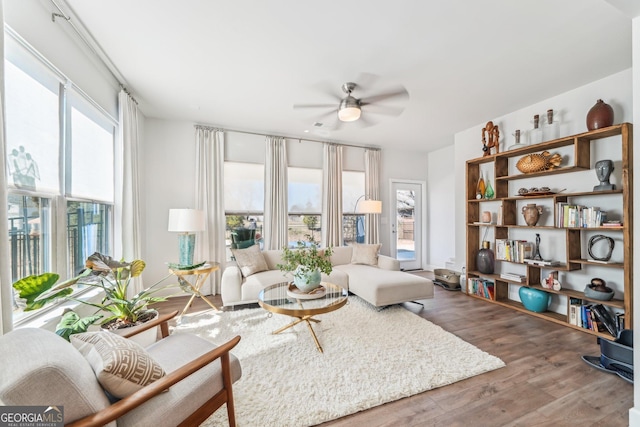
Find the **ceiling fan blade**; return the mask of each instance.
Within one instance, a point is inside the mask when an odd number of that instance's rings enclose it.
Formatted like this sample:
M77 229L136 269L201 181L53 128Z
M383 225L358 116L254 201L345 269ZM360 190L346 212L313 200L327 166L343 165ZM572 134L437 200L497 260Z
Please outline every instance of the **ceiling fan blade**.
M365 104L367 105L362 105L362 109L363 115L367 114L377 114L393 116L398 116L404 111L404 107L385 106L378 104Z
M389 92L367 97L360 100L360 105L366 105L392 99L399 100L409 99L409 94L405 88L401 88L394 91Z
M293 107L295 109L319 108L332 108L336 110L337 112L337 105L338 104L335 103L331 104L294 104Z

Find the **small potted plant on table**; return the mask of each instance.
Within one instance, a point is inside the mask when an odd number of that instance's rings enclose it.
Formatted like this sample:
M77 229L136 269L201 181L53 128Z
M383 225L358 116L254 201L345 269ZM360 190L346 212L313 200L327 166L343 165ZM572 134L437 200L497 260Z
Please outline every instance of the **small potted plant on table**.
M293 282L298 289L303 292L309 292L320 286L321 278L321 272L327 275L331 273L332 269L330 258L333 252L331 247L324 249L319 249L319 245L311 235L306 235L308 242L302 241L298 241L295 248L283 247L282 259L283 263L277 264L277 268L284 272L292 272L294 278Z

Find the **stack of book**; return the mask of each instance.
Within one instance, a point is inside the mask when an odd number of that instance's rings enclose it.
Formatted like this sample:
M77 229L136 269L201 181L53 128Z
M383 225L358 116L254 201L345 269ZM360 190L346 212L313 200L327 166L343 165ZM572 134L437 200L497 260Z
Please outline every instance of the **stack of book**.
M546 267L547 266L556 266L560 265L560 261L546 260L525 259L524 258L524 263L534 265Z
M496 259L500 260L523 263L526 258L530 258L533 254L534 247L534 243L523 240L501 239L496 239L495 244L495 255Z
M599 207L589 207L578 205L571 205L565 202L556 202L556 222L555 226L561 228L589 228L601 226L606 217L606 211L601 211Z
M607 332L616 338L619 332L624 328L624 314L620 313L612 315L604 305L600 304L591 304L578 298L570 298L569 315L569 324L599 332Z
M493 300L494 292L494 283L488 280L479 278L468 278L468 293L476 295L485 298Z
M521 283L525 282L526 280L526 276L513 273L500 273L500 278Z

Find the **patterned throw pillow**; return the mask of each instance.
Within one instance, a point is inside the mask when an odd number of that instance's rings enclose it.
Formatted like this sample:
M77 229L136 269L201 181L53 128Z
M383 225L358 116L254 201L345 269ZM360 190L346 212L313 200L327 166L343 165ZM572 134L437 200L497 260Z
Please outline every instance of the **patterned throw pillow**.
M244 249L231 249L231 251L243 276L247 277L255 273L268 270L268 267L263 254L260 249L259 245L254 245Z
M165 372L159 364L153 360L144 348L135 342L108 331L90 332L71 335L71 343L88 361L96 375L98 381L107 392L118 398L122 398L132 394L140 389L164 376Z
M357 244L357 243L353 245L353 249L351 263L354 264L362 264L376 266L378 265L378 254L381 244Z

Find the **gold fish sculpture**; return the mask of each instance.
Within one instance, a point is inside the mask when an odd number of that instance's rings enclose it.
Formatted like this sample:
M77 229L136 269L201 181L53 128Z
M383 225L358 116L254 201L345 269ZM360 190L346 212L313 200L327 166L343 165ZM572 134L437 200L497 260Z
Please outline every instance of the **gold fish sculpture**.
M547 151L544 152L525 155L516 163L516 168L523 173L530 173L553 169L561 165L562 160L562 156L557 153L552 155Z

